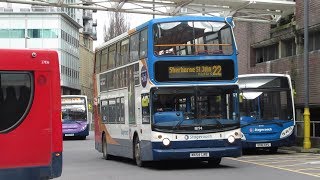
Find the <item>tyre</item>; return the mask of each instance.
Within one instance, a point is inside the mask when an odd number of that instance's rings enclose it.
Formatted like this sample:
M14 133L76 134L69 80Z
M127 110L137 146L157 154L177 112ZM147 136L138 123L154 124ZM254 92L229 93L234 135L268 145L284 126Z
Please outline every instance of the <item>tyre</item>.
M137 138L139 137L135 138L134 143L134 159L137 166L142 167L146 164L141 160L141 150L139 138Z

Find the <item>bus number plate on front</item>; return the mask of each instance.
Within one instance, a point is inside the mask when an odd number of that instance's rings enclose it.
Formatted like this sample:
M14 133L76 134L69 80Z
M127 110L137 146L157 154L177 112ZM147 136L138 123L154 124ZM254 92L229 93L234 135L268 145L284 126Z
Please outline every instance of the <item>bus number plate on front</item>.
M209 157L209 152L201 152L199 153L190 153L190 157L192 158L197 157Z
M271 143L258 143L257 142L256 147L271 147Z

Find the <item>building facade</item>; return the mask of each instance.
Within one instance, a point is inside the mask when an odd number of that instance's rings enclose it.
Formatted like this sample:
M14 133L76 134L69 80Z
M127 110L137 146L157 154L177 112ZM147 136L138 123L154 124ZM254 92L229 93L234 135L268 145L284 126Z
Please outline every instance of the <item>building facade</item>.
M297 133L298 137L303 137L303 115L305 99L304 66L304 43L303 0L296 0L296 4L295 13L282 18L277 25L240 22L236 23L235 33L239 51L239 74L250 73L281 73L290 74L292 79L295 91L295 100L297 123ZM309 15L309 27L308 29L309 35L309 103L311 118L311 135L314 143L318 145L320 137L320 98L319 94L320 90L320 60L320 20L318 17L320 13L320 1L316 0L310 0ZM302 143L301 138L298 143Z
M11 4L7 3L0 3L0 22L1 26L0 31L0 48L45 48L58 50L57 51L59 55L61 78L61 90L62 94L84 94L88 95L93 94L83 90L83 87L92 87L87 80L82 81L80 69L91 69L87 65L86 68L81 68L82 64L90 65L93 60L93 52L92 41L97 39L96 32L96 22L92 18L93 10L87 10L68 8L49 7ZM68 0L73 3L78 0ZM82 62L89 61L88 64ZM84 72L84 74L88 74L88 72ZM93 69L93 64L91 67Z
M86 95L88 99L88 101L92 106L93 102L93 83L94 57L93 46L93 42L92 38L88 37L80 32L80 70L79 68L80 74L80 85L81 93L82 95Z

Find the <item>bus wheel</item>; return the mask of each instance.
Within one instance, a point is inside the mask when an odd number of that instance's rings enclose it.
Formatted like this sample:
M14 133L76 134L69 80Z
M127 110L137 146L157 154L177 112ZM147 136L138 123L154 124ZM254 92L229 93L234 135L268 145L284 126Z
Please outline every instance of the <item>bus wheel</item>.
M137 138L139 137L135 138L134 143L134 159L137 165L137 166L142 167L144 166L144 163L141 159L141 150L139 138Z
M110 159L110 155L108 155L107 150L107 144L106 140L104 136L104 135L103 133L102 147L103 158L106 160L109 160Z
M208 160L208 165L212 167L218 167L221 161L221 158L216 158Z

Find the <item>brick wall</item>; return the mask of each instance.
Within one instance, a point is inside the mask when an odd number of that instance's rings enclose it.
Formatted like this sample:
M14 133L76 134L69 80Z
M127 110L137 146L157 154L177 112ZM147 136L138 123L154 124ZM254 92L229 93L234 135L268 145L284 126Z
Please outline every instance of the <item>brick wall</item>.
M245 61L250 58L250 40L249 35L251 31L251 27L250 23L240 22L242 23L236 23L234 31L235 33L235 37L238 49L239 54L238 55L238 66L239 74L243 74L249 71L250 66L249 65L249 61Z
M256 64L256 66L251 68L251 73L286 73L290 74L292 79L295 83L296 87L295 89L297 93L295 100L296 106L302 107L304 104L305 94L304 85L305 87L304 78L304 61L303 54L300 55L283 58L267 62ZM320 97L319 93L320 89L320 65L319 61L320 57L320 50L316 50L318 51L313 51L309 53L309 101L310 105L318 105L319 107L320 101Z
M313 26L320 23L320 17L319 19L320 11L320 1L318 0L309 0L309 25L312 26ZM304 17L304 1L302 0L296 0L296 12L295 16L297 24L297 29L303 29Z

